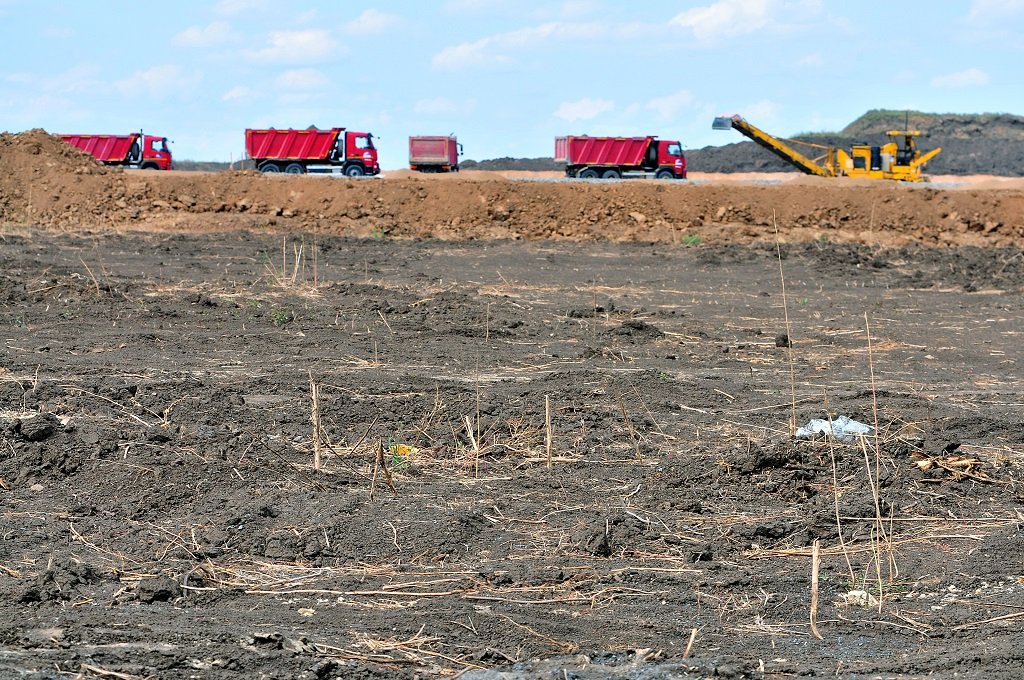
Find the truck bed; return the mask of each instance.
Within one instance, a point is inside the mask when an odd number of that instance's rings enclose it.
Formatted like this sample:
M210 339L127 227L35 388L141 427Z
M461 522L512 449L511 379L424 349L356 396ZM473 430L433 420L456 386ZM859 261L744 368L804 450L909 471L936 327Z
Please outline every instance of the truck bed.
M409 138L409 162L411 166L418 165L458 165L456 138L449 136L415 136Z
M578 165L609 166L640 166L654 137L615 138L611 137L567 136L555 138L555 161L564 162L571 166Z
M116 163L124 161L128 156L132 146L139 136L132 133L132 135L61 135L63 140L82 151L90 154L102 162Z
M250 158L258 160L271 159L303 160L310 161L326 161L335 147L336 141L345 128L333 128L328 130L312 129L303 130L291 129L247 129L245 133L246 151Z

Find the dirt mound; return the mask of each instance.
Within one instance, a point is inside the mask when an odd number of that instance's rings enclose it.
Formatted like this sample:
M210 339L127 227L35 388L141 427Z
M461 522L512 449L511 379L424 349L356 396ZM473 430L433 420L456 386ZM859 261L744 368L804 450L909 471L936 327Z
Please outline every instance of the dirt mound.
M106 196L105 189L114 176L122 174L120 169L106 167L100 164L90 155L82 152L42 129L35 129L20 134L0 133L0 219L6 221L46 219L55 213L79 216L89 207L83 197L94 195Z
M106 174L110 169L101 165L91 156L66 143L58 136L52 135L41 129L35 129L18 134L0 133L0 169L7 176L45 171L53 173L94 174Z
M842 130L840 134L847 137L857 137L875 135L884 135L886 131L897 129L915 129L925 131L934 137L945 139L982 140L1005 140L1024 142L1024 117L1008 114L937 114L914 111L886 110L870 110Z
M565 165L554 161L553 157L521 158L502 157L500 158L477 161L469 159L461 162L460 167L466 170L510 171L552 171L559 170L564 171Z
M399 172L395 177L356 180L321 176L268 176L252 171L193 173L126 171L98 166L88 157L41 131L5 136L0 181L0 220L8 223L47 226L211 232L240 229L303 231L367 237L401 237L596 240L686 243L717 242L745 243L775 239L775 223L787 241L823 240L902 245L913 242L989 246L1014 246L1024 234L1024 193L1018 189L960 190L864 181L805 178L783 184L631 181L590 182L543 178L538 181L516 181L486 172L422 178Z

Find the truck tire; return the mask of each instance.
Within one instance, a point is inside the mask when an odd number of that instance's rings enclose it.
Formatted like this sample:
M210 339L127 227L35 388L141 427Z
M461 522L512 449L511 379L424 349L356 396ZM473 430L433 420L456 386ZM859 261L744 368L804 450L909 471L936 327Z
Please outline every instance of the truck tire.
M302 164L298 163L292 163L285 167L285 174L303 174L306 172L305 168Z
M665 169L659 169L655 175L655 179L664 180L670 180L675 179L675 175L672 171Z
M604 171L601 175L601 179L621 179L621 175L618 170L612 169Z
M599 176L596 170L588 168L579 172L578 177L584 179L595 179Z
M258 168L261 172L266 173L278 173L282 170L276 163L268 162L263 164Z
M160 168L156 163L152 162L143 162L139 167L143 170L155 170Z
M349 177L360 177L365 175L365 172L362 166L358 165L351 165L344 170L344 174Z

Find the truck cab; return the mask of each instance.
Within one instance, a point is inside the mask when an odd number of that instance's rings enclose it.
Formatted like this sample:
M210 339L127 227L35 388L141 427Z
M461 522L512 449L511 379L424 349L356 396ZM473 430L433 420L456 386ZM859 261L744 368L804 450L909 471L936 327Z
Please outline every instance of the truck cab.
M138 164L141 169L152 169L171 170L173 163L172 154L168 146L166 137L146 135L143 138L143 145L141 157Z
M373 143L373 134L366 132L345 132L345 174L351 175L362 174L377 175L380 171L377 150ZM355 168L362 168L363 173L356 173Z
M670 171L677 179L685 179L687 175L686 159L679 141L675 140L659 140L657 146L657 167L651 169L664 175L664 171Z

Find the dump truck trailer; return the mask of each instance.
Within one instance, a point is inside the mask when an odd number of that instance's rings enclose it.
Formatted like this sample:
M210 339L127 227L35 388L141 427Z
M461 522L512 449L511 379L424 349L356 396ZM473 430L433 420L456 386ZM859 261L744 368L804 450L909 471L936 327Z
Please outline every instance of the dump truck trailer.
M371 133L348 131L341 127L328 129L245 129L245 146L248 157L253 160L257 169L265 173L303 174L309 172L340 173L350 177L380 174L377 151L373 144L373 137Z
M566 163L566 174L570 177L586 179L602 178L611 179L652 176L659 179L686 179L686 161L680 142L675 140L659 140L656 136L636 137L593 137L584 135L555 137L554 161Z
M165 137L149 135L140 132L123 135L92 135L68 134L60 135L65 142L93 156L99 161L106 165L152 169L171 170L173 165L173 159Z
M459 171L459 157L462 153L462 146L454 135L446 136L409 136L409 166L411 170L430 173Z

